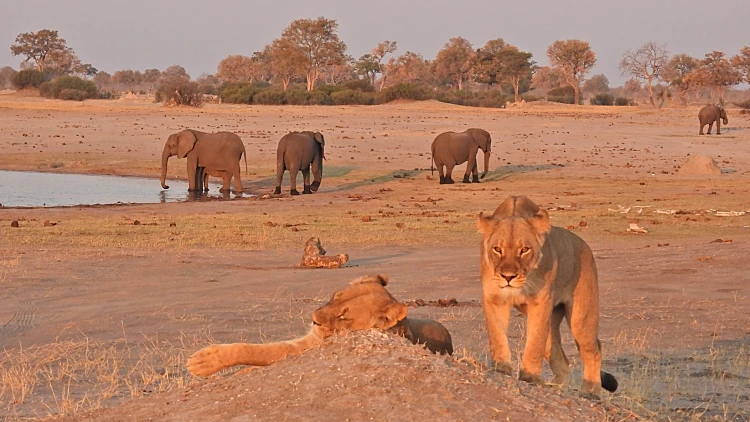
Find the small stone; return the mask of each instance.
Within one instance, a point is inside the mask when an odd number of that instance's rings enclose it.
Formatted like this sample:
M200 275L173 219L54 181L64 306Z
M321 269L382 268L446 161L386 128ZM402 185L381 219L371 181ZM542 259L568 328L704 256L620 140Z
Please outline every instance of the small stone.
M16 220L15 220L11 222L11 227L16 227L16 228L20 227L19 224L20 223Z
M300 230L296 227L291 227L291 231L293 232L297 232Z
M369 216L363 216L362 219L363 222L368 222L372 221L372 218Z
M169 227L176 227L176 222L171 222L169 225Z
M141 222L138 220L134 220L133 223L133 225L141 225Z
M397 228L404 228L404 223L400 222L397 222L396 225Z
M49 220L45 220L43 224L44 224L45 227L49 227L54 226L58 223L54 222L50 222Z

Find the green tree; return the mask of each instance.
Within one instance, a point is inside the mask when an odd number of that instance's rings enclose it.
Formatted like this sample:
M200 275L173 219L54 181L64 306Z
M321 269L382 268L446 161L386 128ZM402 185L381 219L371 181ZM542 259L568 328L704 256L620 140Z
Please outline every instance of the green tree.
M507 46L506 42L501 38L490 40L481 48L477 49L476 54L476 61L474 69L474 79L478 82L492 86L501 82L501 70L502 65L497 58L498 53Z
M558 40L548 47L547 53L551 67L560 71L565 80L575 90L575 103L580 105L580 94L581 86L587 73L593 68L596 63L596 56L587 41L574 40Z
M710 88L717 94L720 103L723 103L725 90L729 87L738 84L742 81L742 74L730 61L723 52L718 51L714 51L706 54L704 59L700 61L700 66L686 76L687 82L698 86L702 86Z
M276 39L270 45L266 46L264 50L260 55L262 63L265 63L265 67L270 75L272 80L281 82L284 91L286 91L291 81L299 75L300 64L305 60L300 50L289 43L280 39Z
M10 46L11 53L15 56L21 55L26 56L24 63L34 61L35 66L38 71L42 71L46 70L47 61L51 55L72 51L67 45L65 39L59 37L57 30L43 29L37 32L22 33L17 36L14 44Z
M686 54L677 54L669 60L662 73L662 79L668 83L670 88L676 89L682 104L687 106L687 95L689 91L695 87L688 75L700 66L699 60Z
M282 50L289 50L299 73L305 76L307 83L307 90L312 92L325 67L342 64L345 59L346 44L340 40L337 33L338 25L335 20L320 17L316 19L299 19L292 22L283 32L279 41L283 46Z
M475 53L470 42L462 37L458 37L450 39L438 53L435 60L435 70L438 76L455 82L456 90L462 90L464 81L468 80L474 64Z
M593 76L589 79L585 81L583 85L582 90L587 93L594 94L606 93L609 89L609 81L607 77L603 74L598 74Z
M732 58L732 63L739 72L743 75L746 82L750 83L750 47L745 47L740 50L740 53Z
M664 68L667 64L669 58L669 54L665 44L658 44L654 42L648 42L636 50L632 51L628 50L623 56L619 66L622 75L629 75L634 78L645 82L645 86L649 94L649 100L652 106L655 106L653 87L653 82L660 79Z
M358 75L362 77L367 78L374 87L375 83L376 75L381 71L381 66L376 57L371 54L363 54L355 63L355 69Z
M534 71L534 62L531 61L532 53L519 51L516 47L508 45L499 51L497 55L497 60L500 64L500 76L503 81L510 83L514 91L514 102L520 102L520 85L522 81L530 81Z

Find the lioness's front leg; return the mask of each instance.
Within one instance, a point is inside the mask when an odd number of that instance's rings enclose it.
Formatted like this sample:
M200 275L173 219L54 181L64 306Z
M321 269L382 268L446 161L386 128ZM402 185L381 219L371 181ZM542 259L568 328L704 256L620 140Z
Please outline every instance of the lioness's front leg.
M492 359L496 370L508 375L512 375L512 370L510 350L507 335L511 309L511 305L498 296L494 296L490 298L484 298L483 303L483 309L488 330L488 334Z
M215 373L226 368L241 364L241 357L250 354L249 346L252 345L239 343L237 344L222 344L210 346L199 350L189 357L188 364L188 369L191 374L205 377Z
M521 368L519 372L519 379L531 383L544 383L541 376L542 370L542 365L545 355L550 326L550 319L552 311L551 301L547 300L541 300L527 303L527 337L523 355Z

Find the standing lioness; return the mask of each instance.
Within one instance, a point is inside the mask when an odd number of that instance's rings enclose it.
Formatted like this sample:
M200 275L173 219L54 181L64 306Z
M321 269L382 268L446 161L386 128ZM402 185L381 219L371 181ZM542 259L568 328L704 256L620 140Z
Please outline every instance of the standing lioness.
M527 316L527 338L518 379L541 384L542 358L547 360L554 375L552 383L563 384L570 373L569 362L562 349L559 323L566 317L576 342L584 368L581 392L599 394L601 387L613 392L617 387L617 381L612 375L601 371L601 346L598 338L599 304L597 273L592 251L582 239L568 230L550 225L548 213L524 196L511 196L502 203L491 216L478 215L478 229L483 235L481 247L481 276L483 291L483 309L488 328L491 354L498 370L508 374L512 372L510 351L507 336L511 306Z

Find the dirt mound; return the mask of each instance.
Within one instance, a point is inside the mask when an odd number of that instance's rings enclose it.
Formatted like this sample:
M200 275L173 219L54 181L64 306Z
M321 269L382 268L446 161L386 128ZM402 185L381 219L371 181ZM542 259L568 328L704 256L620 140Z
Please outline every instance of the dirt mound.
M603 420L615 411L596 402L564 394L556 388L530 386L509 377L483 371L466 363L434 355L402 338L376 331L367 331L334 338L323 347L268 367L241 371L231 376L221 376L198 382L179 390L130 402L116 408L102 409L88 415L60 419L67 421L89 420L124 421L140 420L163 421L199 420L204 421L245 420L287 420L310 421L345 420L485 420L592 421Z
M679 169L678 173L684 175L721 175L721 171L714 159L708 156L699 154L693 156Z

